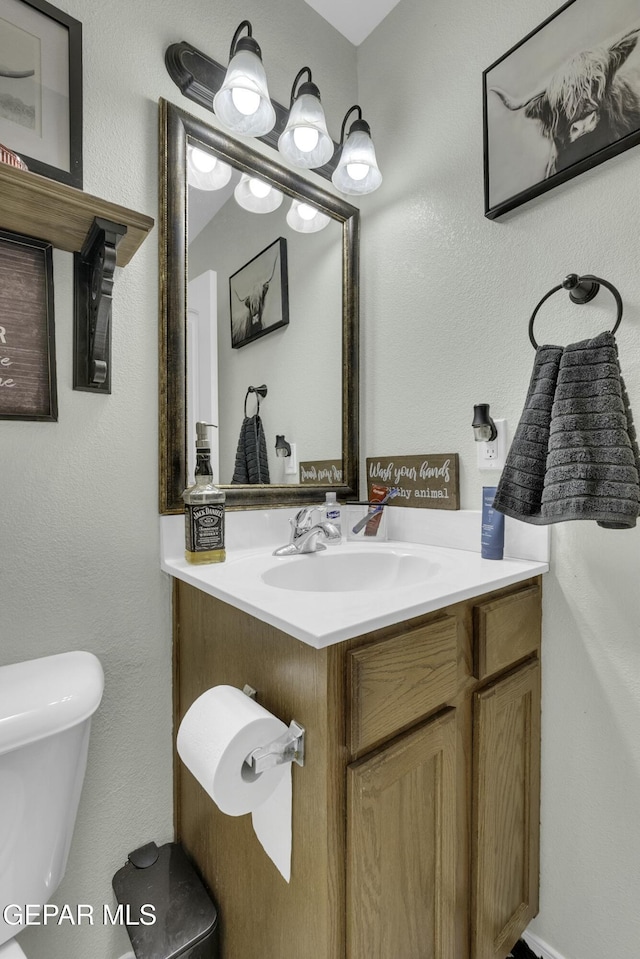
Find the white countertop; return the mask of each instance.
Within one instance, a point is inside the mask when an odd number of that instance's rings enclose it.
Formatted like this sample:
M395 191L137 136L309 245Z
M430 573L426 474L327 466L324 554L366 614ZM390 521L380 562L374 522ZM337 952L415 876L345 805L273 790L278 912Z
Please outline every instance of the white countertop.
M537 553L539 558L506 558L500 561L483 560L478 551L434 544L423 540L442 540L443 533L439 530L424 533L427 526L445 528L448 522L441 516L429 524L426 517L411 524L411 529L422 542L408 542L401 538L367 547L359 543L344 543L317 554L288 557L272 557L273 548L286 542L290 510L261 510L227 514L227 558L225 563L199 566L188 563L184 558L183 518L179 516L162 517L162 569L169 574L282 630L313 647L320 648L513 584L548 571L548 535L531 526L532 543L523 547L523 553ZM352 554L357 563L358 552L387 552L401 562L412 562L411 557L430 563L428 576L387 588L368 587L351 590L322 591L276 587L264 581L263 574L285 564L320 564L339 552ZM479 515L472 511L458 511L448 524L456 527L452 539L463 546L471 537L467 531L478 529L476 540L479 544ZM389 522L389 532L397 534L408 521L408 516L401 516L396 528ZM512 541L519 543L530 534L519 529ZM397 513L426 513L435 511L398 509Z

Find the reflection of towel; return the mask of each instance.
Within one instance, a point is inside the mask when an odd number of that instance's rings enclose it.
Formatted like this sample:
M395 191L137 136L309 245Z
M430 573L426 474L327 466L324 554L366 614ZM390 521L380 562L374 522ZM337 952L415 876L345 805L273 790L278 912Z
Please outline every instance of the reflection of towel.
M567 347L543 346L538 348L524 409L512 443L494 501L494 509L531 524L542 525L570 520L591 519L606 528L633 528L640 511L640 455L627 394L620 370L616 343L613 334L606 332L591 340L580 341Z
M234 484L270 484L265 438L261 418L257 414L250 417L245 417L242 424L237 448L234 472L232 480Z

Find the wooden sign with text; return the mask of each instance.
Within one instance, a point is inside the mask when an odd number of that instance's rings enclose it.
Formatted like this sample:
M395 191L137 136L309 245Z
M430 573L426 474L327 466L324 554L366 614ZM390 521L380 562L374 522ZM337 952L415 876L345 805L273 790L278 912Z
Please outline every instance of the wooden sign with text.
M0 419L57 420L57 412L53 316L53 274L51 245L40 241L0 231Z
M306 461L300 463L300 484L313 484L334 485L343 483L343 475L342 460L324 460L320 461Z
M455 510L459 510L459 474L458 453L451 454L431 454L389 457L366 458L368 494L370 498L372 486L398 487L399 493L388 502L390 506L416 507Z

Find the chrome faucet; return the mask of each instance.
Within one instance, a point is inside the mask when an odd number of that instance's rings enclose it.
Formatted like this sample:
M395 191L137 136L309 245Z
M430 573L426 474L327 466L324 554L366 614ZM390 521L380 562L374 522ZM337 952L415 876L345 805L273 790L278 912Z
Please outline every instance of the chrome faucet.
M316 552L326 549L326 545L319 541L320 537L329 541L338 541L341 537L340 531L334 524L324 520L313 523L313 512L323 512L324 506L310 506L301 508L290 521L291 530L289 543L275 550L273 555L280 556L303 554Z

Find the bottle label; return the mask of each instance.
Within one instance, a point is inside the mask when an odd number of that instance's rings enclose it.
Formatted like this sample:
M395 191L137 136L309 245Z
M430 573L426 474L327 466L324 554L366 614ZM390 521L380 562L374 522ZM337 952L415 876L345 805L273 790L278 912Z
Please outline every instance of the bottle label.
M224 504L210 505L187 505L185 507L185 542L186 550L193 553L224 549Z
M340 532L341 529L341 509L338 507L332 506L326 508L326 520L335 525Z

